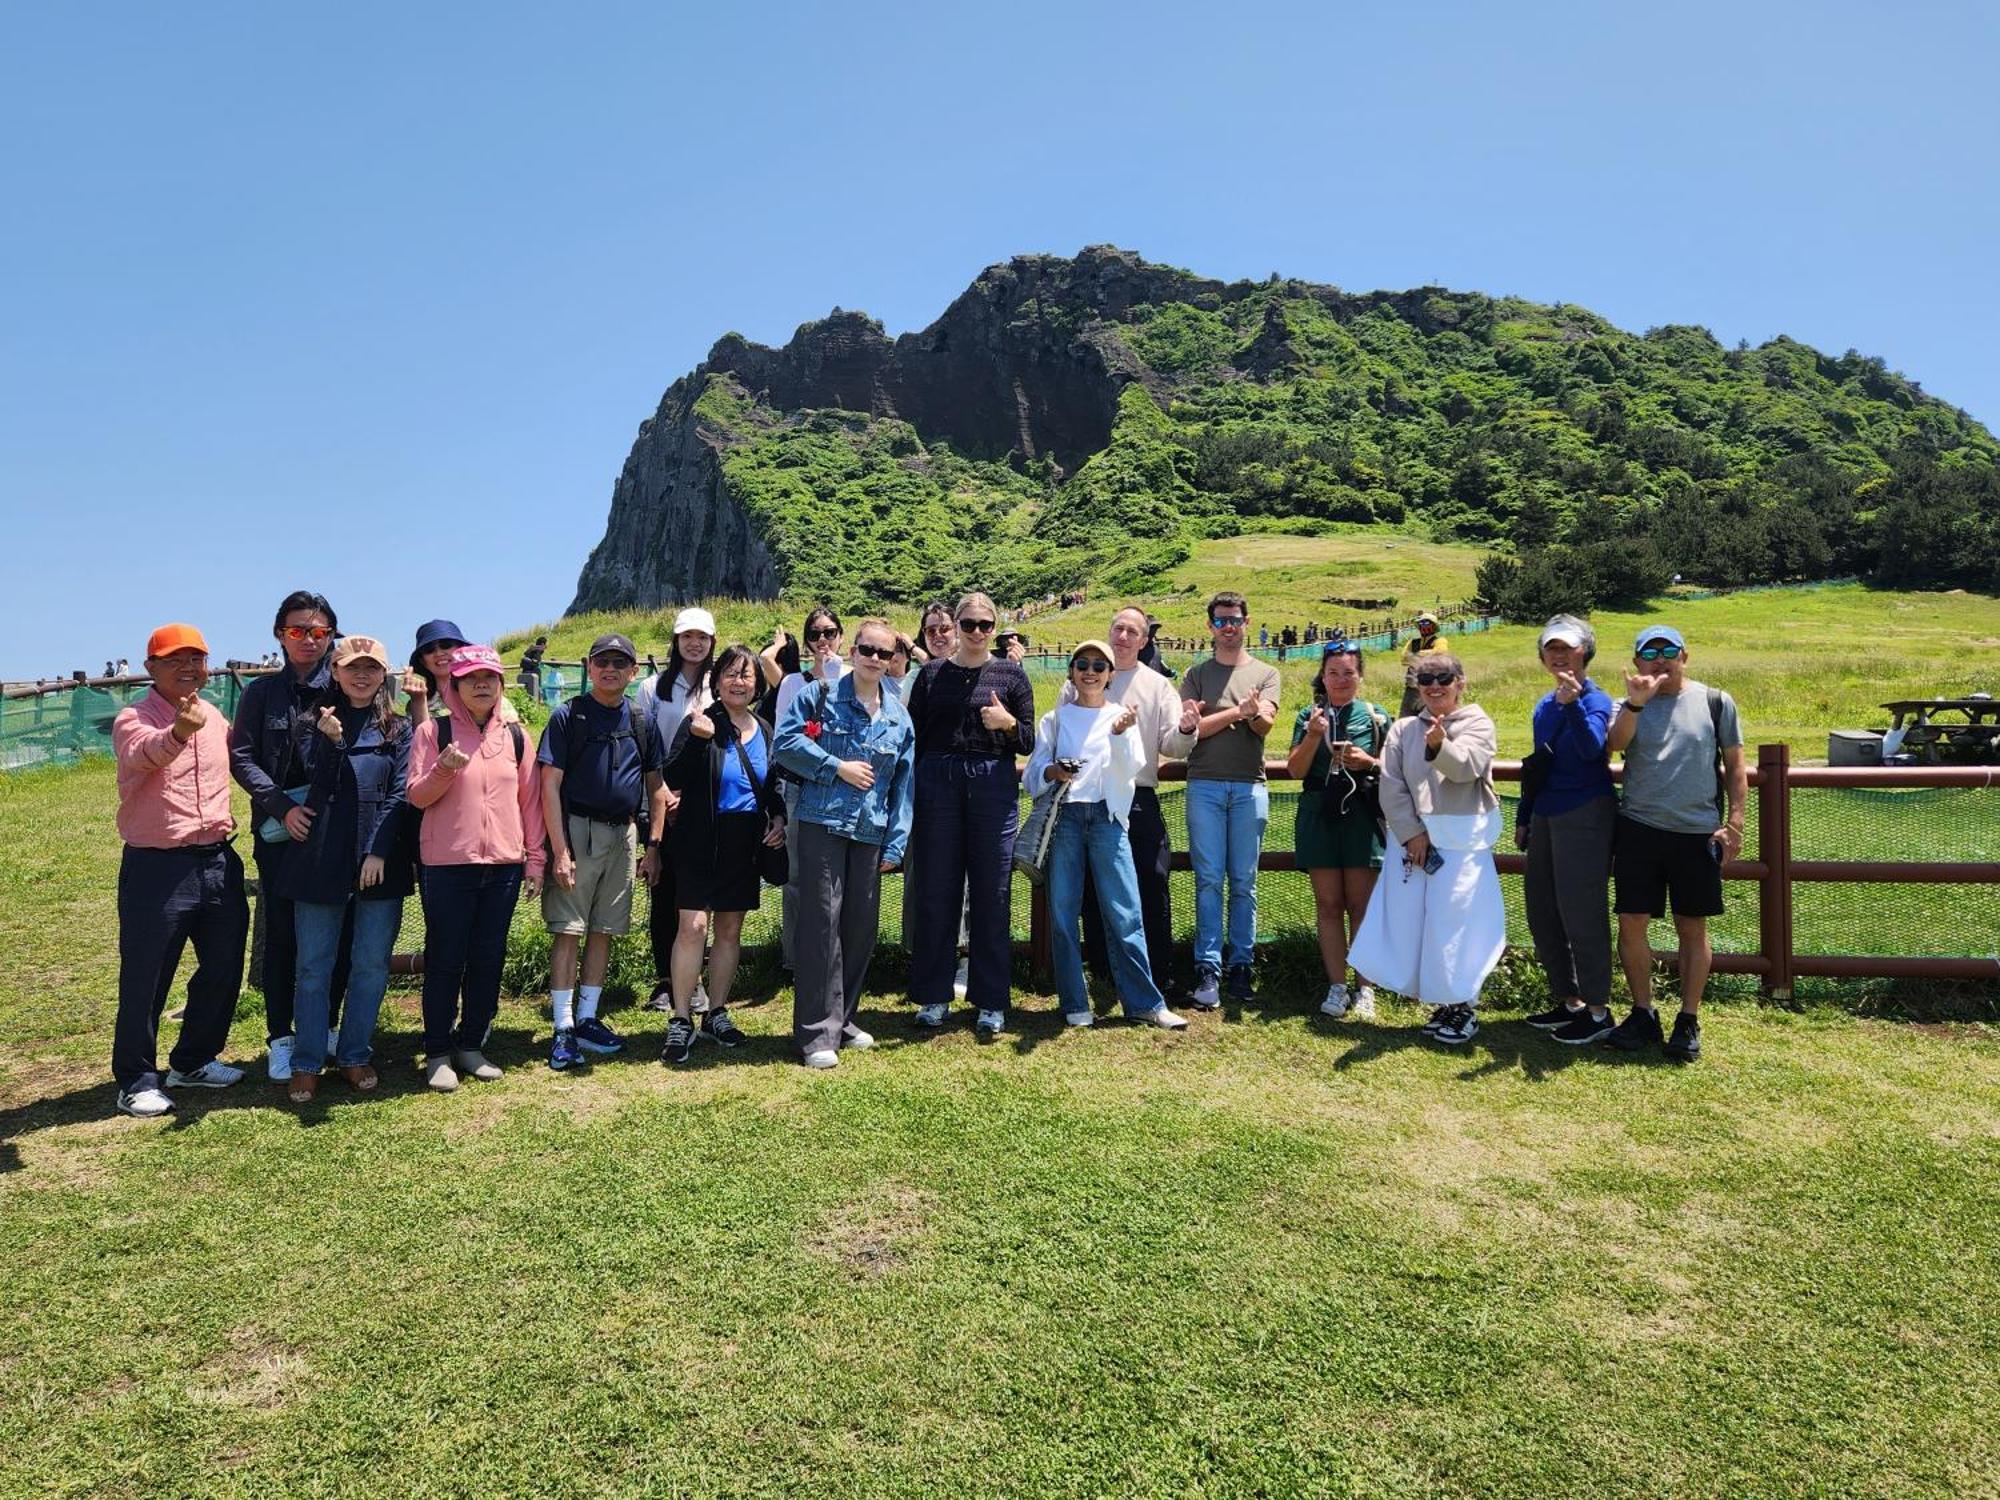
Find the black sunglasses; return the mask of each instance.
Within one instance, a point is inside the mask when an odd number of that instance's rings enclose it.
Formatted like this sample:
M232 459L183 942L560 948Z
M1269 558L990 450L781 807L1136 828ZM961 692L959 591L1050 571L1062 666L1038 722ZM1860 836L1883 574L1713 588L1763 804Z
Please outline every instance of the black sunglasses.
M1094 673L1109 672L1112 668L1112 663L1100 657L1078 657L1071 662L1071 669Z
M624 669L634 665L633 659L621 653L603 653L590 657L590 664L594 667Z
M858 642L852 649L856 655L870 659L888 660L897 653L897 648L893 646L885 648Z
M806 631L805 638L809 642L838 638L842 631L837 627L820 627Z
M1432 672L1420 671L1415 674L1415 681L1419 686L1447 685L1456 680L1458 674L1450 672Z
M994 619L985 619L961 618L956 622L960 631L971 633L984 633L992 631L997 623Z

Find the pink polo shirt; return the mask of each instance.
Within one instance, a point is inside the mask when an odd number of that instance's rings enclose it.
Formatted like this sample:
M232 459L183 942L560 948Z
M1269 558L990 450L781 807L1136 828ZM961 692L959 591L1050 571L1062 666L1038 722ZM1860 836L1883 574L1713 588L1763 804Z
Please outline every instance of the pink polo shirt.
M448 685L442 685L441 697L452 707L453 744L471 758L456 774L440 768L436 719L428 719L414 731L408 773L409 804L422 810L420 855L425 866L525 863L527 877L540 879L546 859L541 784L535 761L536 742L523 726L521 759L516 764L512 732L496 711L481 732Z
M155 688L116 715L112 728L119 801L117 828L123 842L139 848L168 849L221 842L233 833L228 719L216 705L206 703L206 722L184 746L171 731L177 714L173 703Z

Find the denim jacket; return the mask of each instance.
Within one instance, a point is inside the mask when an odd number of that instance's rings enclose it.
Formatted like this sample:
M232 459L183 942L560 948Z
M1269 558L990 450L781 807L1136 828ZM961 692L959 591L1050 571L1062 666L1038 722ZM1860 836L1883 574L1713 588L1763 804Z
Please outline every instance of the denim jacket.
M851 673L827 691L823 712L817 687L797 694L778 728L775 746L779 763L802 779L796 816L856 842L881 845L883 863L901 864L911 827L915 744L914 724L898 694L883 690L878 715L872 719L855 698ZM862 793L837 778L838 765L846 760L866 760L876 773L873 787ZM817 714L821 720L817 738L807 733L807 722Z

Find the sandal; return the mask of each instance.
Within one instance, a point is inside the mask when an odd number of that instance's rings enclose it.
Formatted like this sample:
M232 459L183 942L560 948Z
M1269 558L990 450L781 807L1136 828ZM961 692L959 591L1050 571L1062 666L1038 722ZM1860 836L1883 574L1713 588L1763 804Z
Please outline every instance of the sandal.
M291 1102L301 1104L311 1102L316 1096L320 1078L318 1074L298 1072L295 1071L288 1085L288 1097Z
M379 1080L378 1072L369 1064L342 1067L342 1075L349 1084L359 1092L370 1092L377 1088Z

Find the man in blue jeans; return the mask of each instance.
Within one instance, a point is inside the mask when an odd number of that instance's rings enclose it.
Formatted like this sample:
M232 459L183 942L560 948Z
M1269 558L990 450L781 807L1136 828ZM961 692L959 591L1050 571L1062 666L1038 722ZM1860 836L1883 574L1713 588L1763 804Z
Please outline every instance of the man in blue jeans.
M1277 716L1281 680L1275 667L1253 658L1246 649L1248 606L1242 594L1224 590L1210 600L1208 611L1214 655L1187 671L1180 693L1197 717L1196 743L1189 754L1185 812L1196 883L1195 988L1191 1004L1202 1010L1215 1010L1221 1002L1219 981L1226 957L1229 998L1238 1003L1251 999L1256 924L1256 873L1269 807L1264 767L1265 740ZM1224 881L1228 884L1227 950L1223 945Z

